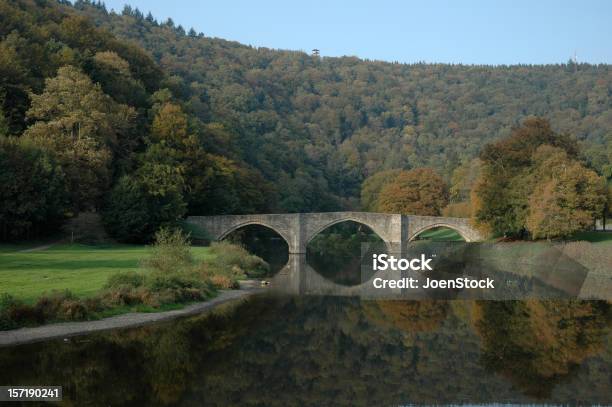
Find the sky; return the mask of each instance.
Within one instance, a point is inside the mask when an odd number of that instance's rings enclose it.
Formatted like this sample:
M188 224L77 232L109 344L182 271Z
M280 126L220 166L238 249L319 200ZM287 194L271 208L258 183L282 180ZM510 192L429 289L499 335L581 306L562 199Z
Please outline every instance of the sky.
M315 48L319 49L322 56L340 56L347 55L376 60L411 62L482 64L537 64L566 62L576 54L578 62L601 63L612 63L612 1L604 0L487 0L419 0L305 0L301 1L285 0L104 0L107 8L120 12L126 3L141 10L145 15L149 10L158 21L164 21L169 17L186 29L193 28L209 37L218 37L258 47L310 51Z

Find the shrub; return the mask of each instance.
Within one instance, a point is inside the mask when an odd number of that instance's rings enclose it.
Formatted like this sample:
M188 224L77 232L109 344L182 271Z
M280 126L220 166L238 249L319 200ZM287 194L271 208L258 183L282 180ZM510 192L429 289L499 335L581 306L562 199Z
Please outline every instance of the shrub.
M99 296L95 297L89 298L85 298L83 302L89 314L90 313L96 313L100 312L104 310L104 306Z
M197 288L201 287L204 283L194 275L181 275L173 274L167 275L157 274L149 277L146 283L147 288L154 292L159 292L168 289Z
M34 317L31 307L24 304L9 294L2 294L0 297L0 330L5 330L17 328L17 327L33 317Z
M236 289L240 287L238 281L227 276L221 275L213 275L210 279L211 283L218 289Z
M107 289L101 293L99 297L101 303L104 308L111 308L119 306L131 306L141 304L149 304L149 300L153 292L144 286L134 287L125 284L123 285L119 285L115 287Z
M258 277L266 274L269 270L269 265L263 259L251 254L243 247L225 242L220 242L211 244L211 251L215 256L211 263L220 268L225 268L232 271L237 278L241 278L245 276L252 277Z
M148 269L159 271L164 273L181 272L185 271L193 265L193 258L191 252L190 243L188 237L179 230L175 229L162 228L155 234L155 240L150 258L142 261L142 266Z
M40 323L50 320L65 320L69 321L86 319L94 312L100 311L102 307L100 303L94 299L81 300L68 290L63 291L55 291L48 295L41 297L33 307L34 313Z
M115 288L121 286L126 286L134 288L141 287L144 283L145 278L143 274L135 272L122 272L110 276L107 281L104 287L107 288Z
M82 320L88 318L88 311L86 307L82 302L77 299L65 299L61 304L55 319L70 320Z

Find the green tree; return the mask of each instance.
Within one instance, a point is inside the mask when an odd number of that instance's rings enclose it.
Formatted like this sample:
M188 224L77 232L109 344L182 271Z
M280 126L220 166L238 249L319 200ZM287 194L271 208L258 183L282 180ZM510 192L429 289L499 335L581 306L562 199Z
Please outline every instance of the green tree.
M150 241L157 230L164 226L171 226L185 214L186 208L182 193L183 186L181 177L177 170L165 165L149 163L141 168L136 175L127 175L120 178L108 195L102 213L102 217L105 228L110 235L123 242L141 243Z
M28 102L28 97L27 90L29 86L27 78L28 71L24 66L24 62L18 51L17 47L22 40L16 33L12 33L7 36L5 40L0 42L0 109L3 113L0 126L0 134L16 133L23 129L24 123L24 113L27 108Z
M236 213L257 212L266 208L271 190L269 184L256 169L238 165L235 161L223 156L206 152L203 147L202 134L208 135L208 131L203 131L198 122L190 123L190 118L178 104L167 102L158 107L151 128L150 145L142 160L146 162L166 163L179 169L185 181L184 197L188 205L188 212L195 214Z
M377 210L382 212L432 216L440 216L442 208L448 204L448 187L444 181L433 169L427 168L418 168L408 171L403 171L391 182L386 184L381 191L377 203Z
M129 63L115 52L111 51L102 51L95 54L92 60L92 65L91 76L94 81L100 83L104 92L109 95L117 102L140 107L146 106L147 102L147 95L143 84L139 81L134 79L131 72Z
M3 112L2 108L2 104L0 102L0 137L3 137L8 136L9 132L9 125L7 120Z
M27 238L34 238L53 231L62 223L68 212L69 197L66 187L64 174L61 168L52 155L31 144L26 140L0 137L0 239L5 240Z

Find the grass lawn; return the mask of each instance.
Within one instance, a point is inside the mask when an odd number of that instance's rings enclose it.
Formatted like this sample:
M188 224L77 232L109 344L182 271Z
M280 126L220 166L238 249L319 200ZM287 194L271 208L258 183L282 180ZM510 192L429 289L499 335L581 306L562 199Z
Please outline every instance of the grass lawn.
M0 245L0 294L8 293L27 303L34 303L44 292L69 289L75 294L81 297L91 296L97 293L107 281L108 276L121 271L134 271L138 269L140 260L147 257L149 249L145 246L127 245L103 245L91 246L79 244L62 244L40 251L22 252L33 245ZM201 260L211 256L209 249L205 247L193 247L192 251L195 258Z
M452 229L444 227L437 227L425 231L418 235L418 238L421 239L435 241L464 241L464 240L459 233Z
M582 241L586 241L594 243L605 243L612 244L612 232L589 231L587 232L580 232L575 234L572 238L572 240Z

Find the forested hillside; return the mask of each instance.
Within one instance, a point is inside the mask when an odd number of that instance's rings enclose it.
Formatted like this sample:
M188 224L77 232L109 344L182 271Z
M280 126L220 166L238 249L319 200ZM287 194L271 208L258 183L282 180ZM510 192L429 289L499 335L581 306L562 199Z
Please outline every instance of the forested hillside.
M555 131L570 134L585 144L583 148L595 166L600 168L612 158L612 73L610 65L566 64L539 66L472 66L437 64L402 64L361 60L357 58L319 58L300 52L248 47L237 43L203 36L168 21L157 23L151 15L145 16L138 10L127 8L119 15L78 2L77 7L120 38L132 40L150 52L165 72L172 76L173 91L189 99L194 113L202 119L223 122L239 139L244 159L263 171L268 178L285 185L281 190L299 190L291 179L320 179L335 196L355 197L363 178L383 169L432 166L447 176L461 162L475 157L484 143L505 136L527 116L542 116L549 119Z
M80 211L94 209L105 212L108 226L119 235L138 223L143 227L132 234L149 233L164 220L183 215L264 211L318 211L357 207L362 180L382 170L431 166L452 184L452 171L476 157L484 143L506 136L529 115L548 117L554 130L578 139L587 162L602 175L612 179L612 71L609 65L565 64L542 66L473 66L434 64L400 64L352 58L321 58L301 52L256 48L206 36L127 7L121 14L110 12L100 3L33 0L0 1L0 132L11 136L3 141L0 178L12 185L3 197L2 234L23 234L58 213L69 217ZM30 182L31 194L19 185Z

